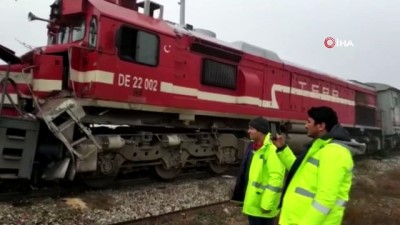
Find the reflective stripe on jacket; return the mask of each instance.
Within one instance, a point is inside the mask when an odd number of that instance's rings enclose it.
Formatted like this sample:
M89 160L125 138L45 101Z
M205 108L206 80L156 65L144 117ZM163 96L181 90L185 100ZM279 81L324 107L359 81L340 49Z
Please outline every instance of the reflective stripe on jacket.
M289 172L290 180L284 193L279 225L340 225L342 221L346 203L349 198L349 194L352 183L352 169L354 165L351 153L347 147L337 143L331 142L331 139L316 139L301 160L297 160L292 151L287 147L282 151L277 153L278 156L288 170L293 170Z
M243 205L243 213L250 216L269 218L275 217L279 212L278 206L280 201L285 171L284 166L276 155L276 147L272 144L269 133L264 140L264 145L259 149L255 151L252 151L252 155L248 172L248 176ZM268 213L263 213L261 209L272 211Z

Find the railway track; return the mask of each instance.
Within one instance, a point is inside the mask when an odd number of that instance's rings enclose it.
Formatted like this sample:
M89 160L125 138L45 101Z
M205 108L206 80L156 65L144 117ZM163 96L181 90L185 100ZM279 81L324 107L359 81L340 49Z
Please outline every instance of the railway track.
M183 215L192 212L196 213L196 211L200 211L204 209L210 208L221 205L224 205L230 202L228 199L223 201L217 202L200 206L184 209L179 210L154 216L149 216L144 218L126 221L124 222L115 223L112 225L137 225L170 224L163 222L167 221L171 222L171 217ZM363 161L370 159L388 159L392 157L400 155L400 151L391 151L384 154L376 154L359 156L354 158L356 164Z
M0 223L6 223L25 224L20 222L20 218L26 218L30 221L38 221L43 224L55 223L62 224L131 224L136 225L153 224L172 224L172 218L180 218L188 216L197 216L201 212L210 212L215 209L221 209L220 204L226 206L234 180L232 177L216 176L204 171L186 171L173 181L169 182L161 182L153 177L147 177L131 179L129 177L118 180L111 186L98 191L76 184L62 188L53 186L24 192L0 193L0 207L1 214ZM88 206L80 209L78 215L75 208L69 204L71 199L80 199ZM41 215L46 215L50 213L55 216L39 219ZM229 175L236 174L236 171L230 171ZM392 152L395 156L400 152ZM165 220L169 223L159 223ZM381 163L387 163L383 159ZM364 157L361 161L368 158ZM392 159L388 162L393 163ZM169 216L174 214L178 216Z
M111 188L115 189L130 186L144 185L159 182L161 180L147 174L147 176L138 178L125 178L116 180L113 184L103 188L92 189L79 182L53 183L40 187L33 187L28 184L21 183L17 184L11 184L11 187L5 187L0 185L0 202L11 202L14 204L22 204L29 199L45 197L57 198L94 190L110 189ZM391 151L384 154L378 154L357 156L353 159L357 162L369 159L382 159L389 158L396 155L400 155L400 151ZM206 178L214 176L207 171L195 171L197 172L189 171L191 172L182 173L173 180L183 180L189 178ZM230 175L235 175L238 168L235 168L230 170L223 174ZM21 188L17 188L22 185L25 185Z
M165 182L165 183L185 180L186 179L205 179L213 177L215 175L207 171L190 171L181 174L171 181L163 181L153 176L149 175L138 178L126 178L118 179L110 185L103 188L92 188L85 185L79 181L55 184L53 183L46 186L38 187L33 187L30 185L25 185L20 189L8 187L9 191L4 191L6 188L1 188L3 192L0 192L0 202L9 202L14 205L24 204L28 201L31 201L36 198L41 198L45 197L49 198L59 198L66 197L89 191L98 191L110 189L118 189L128 187L141 186L159 182ZM223 174L229 175L233 175L236 173L236 169L234 168L229 170ZM18 188L18 185L14 186Z
M214 203L210 204L207 204L200 206L180 210L160 215L143 218L140 219L123 222L111 224L114 225L147 225L162 224L158 221L162 220L162 218L166 218L175 215L177 215L194 211L205 209L211 207L217 206L229 203L229 201L222 201Z
M392 157L399 156L400 154L400 148L395 148L397 149L392 149L388 151L386 150L376 151L373 153L362 155L360 155L354 156L354 161L357 162L362 161L368 159L388 159Z

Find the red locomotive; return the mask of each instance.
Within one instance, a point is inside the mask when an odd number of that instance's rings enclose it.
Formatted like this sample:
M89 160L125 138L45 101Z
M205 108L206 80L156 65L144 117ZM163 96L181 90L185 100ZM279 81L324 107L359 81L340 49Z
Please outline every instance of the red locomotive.
M261 115L269 119L274 130L285 132L293 144L307 141L303 124L306 118L306 109L316 105L329 105L336 109L342 122L357 139L368 144L370 150L380 145L379 137L380 127L378 118L375 89L365 85L340 79L291 64L280 59L274 52L243 42L227 43L217 39L213 32L194 28L190 25L176 24L163 20L163 6L150 1L138 2L134 0L57 0L51 6L50 18L46 20L29 14L30 20L43 20L48 22L48 45L31 51L19 57L5 47L0 47L0 56L8 64L0 66L2 101L0 127L1 132L0 141L0 178L52 179L65 178L73 179L78 175L91 182L111 181L119 172L127 172L142 168L153 168L163 178L170 179L177 175L181 169L190 166L207 166L217 173L223 172L229 165L238 163L247 142L246 133L248 119Z

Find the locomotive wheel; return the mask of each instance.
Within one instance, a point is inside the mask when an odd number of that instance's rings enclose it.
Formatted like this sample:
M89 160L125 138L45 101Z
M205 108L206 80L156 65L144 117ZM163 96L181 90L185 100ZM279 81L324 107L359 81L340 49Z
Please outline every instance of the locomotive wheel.
M166 168L162 165L159 165L155 166L155 171L158 177L159 176L161 179L166 180L170 180L174 178L180 173L181 169L182 168L170 168L168 169Z
M116 178L118 174L119 168L120 167L116 165L116 161L106 157L101 157L99 160L98 164L99 166L99 170L95 176L85 178L83 181L88 187L95 188L95 189L100 188L104 188L109 186L113 183Z
M221 174L227 171L229 167L227 166L229 165L223 164L219 164L219 163L215 161L210 161L212 162L208 162L210 163L208 164L211 171L216 174Z

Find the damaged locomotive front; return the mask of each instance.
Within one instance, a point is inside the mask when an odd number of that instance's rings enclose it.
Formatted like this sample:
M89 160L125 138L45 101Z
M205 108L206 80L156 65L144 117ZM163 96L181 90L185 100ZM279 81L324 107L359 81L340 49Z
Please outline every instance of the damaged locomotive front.
M242 156L241 150L249 142L245 138L245 131L240 129L218 130L210 118L192 124L185 113L166 113L164 108L155 110L147 106L146 95L150 98L159 99L155 91L161 85L154 79L144 80L142 86L148 85L146 90L133 90L133 95L126 100L123 94L131 90L118 88L121 93L110 91L118 81L117 73L112 59L118 57L125 62L131 60L144 68L145 73L155 66L151 63L159 63L160 56L151 55L148 51L154 50L153 44L158 47L160 40L154 38L147 32L134 30L124 25L117 29L114 24L121 24L120 20L105 16L103 20L103 30L100 34L100 17L107 14L98 9L112 8L144 20L143 24L151 24L162 19L162 6L152 2L97 0L62 1L56 0L51 6L49 19L43 19L31 13L27 16L30 21L39 20L47 22L48 34L47 46L33 49L20 57L15 56L14 52L4 47L0 47L0 58L7 63L0 66L1 87L0 140L0 179L27 179L31 181L82 178L90 186L103 186L111 183L120 172L129 172L144 168L152 168L162 179L173 179L187 166L206 166L215 173L224 173L230 165L236 165ZM134 45L125 43L130 39L136 42L136 52L125 51ZM155 10L160 10L159 18L153 18ZM127 70L134 70L140 67L126 66ZM171 41L175 35L170 28ZM138 12L139 8L143 8L144 14ZM138 51L145 46L145 50Z

